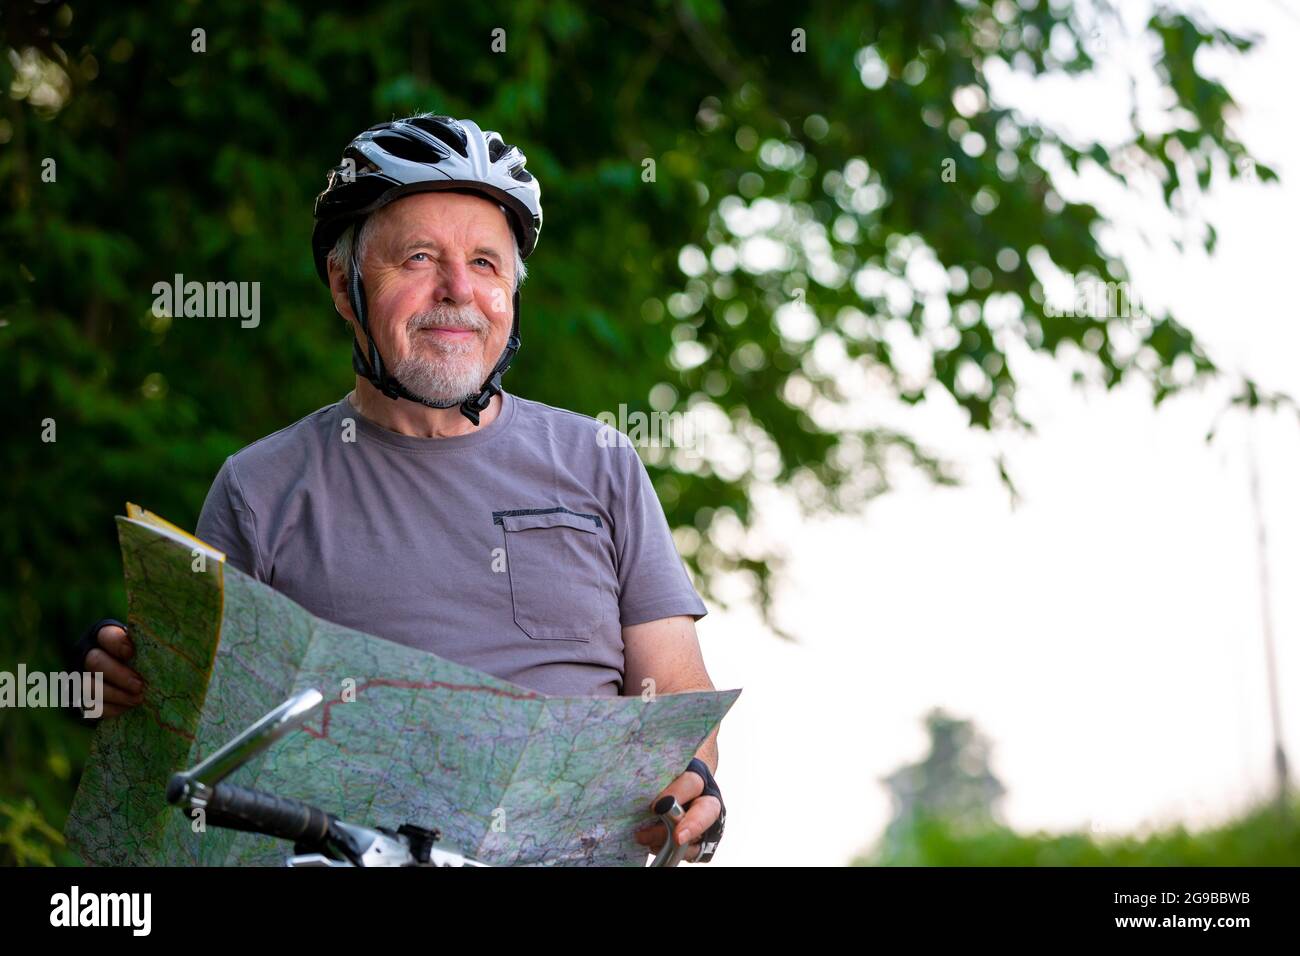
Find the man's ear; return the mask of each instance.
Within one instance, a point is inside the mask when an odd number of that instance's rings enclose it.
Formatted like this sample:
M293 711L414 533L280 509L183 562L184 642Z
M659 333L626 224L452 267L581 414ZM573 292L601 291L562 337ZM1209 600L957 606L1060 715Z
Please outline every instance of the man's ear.
M330 291L336 309L350 325L355 326L356 319L351 306L347 289L348 276L345 270L332 257L327 263Z

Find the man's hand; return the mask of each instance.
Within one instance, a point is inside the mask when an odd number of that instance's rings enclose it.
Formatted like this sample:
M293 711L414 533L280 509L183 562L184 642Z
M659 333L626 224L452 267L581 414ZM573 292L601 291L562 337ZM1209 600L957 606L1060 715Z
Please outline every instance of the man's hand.
M665 796L673 795L683 807L693 801L676 827L677 844L692 844L683 857L687 862L693 862L701 852L700 839L720 815L723 804L714 796L703 796L704 782L698 773L686 770L674 780L650 802L648 809L652 814L654 805ZM655 820L639 828L635 834L637 842L648 847L651 852L657 853L667 839L667 828L656 816Z
M143 700L144 682L140 675L126 664L135 654L134 647L124 628L112 625L106 625L97 632L98 647L90 650L85 659L85 671L90 672L102 672L104 680L103 717L115 716L141 704Z

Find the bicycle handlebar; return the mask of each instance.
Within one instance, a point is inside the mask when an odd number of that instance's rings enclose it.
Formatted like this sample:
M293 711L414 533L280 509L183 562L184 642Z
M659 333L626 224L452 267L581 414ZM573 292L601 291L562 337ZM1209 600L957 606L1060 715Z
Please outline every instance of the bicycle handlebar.
M205 812L209 821L221 826L266 834L277 838L314 845L323 842L336 819L333 815L295 799L278 796L231 784L219 784L213 788L206 804Z

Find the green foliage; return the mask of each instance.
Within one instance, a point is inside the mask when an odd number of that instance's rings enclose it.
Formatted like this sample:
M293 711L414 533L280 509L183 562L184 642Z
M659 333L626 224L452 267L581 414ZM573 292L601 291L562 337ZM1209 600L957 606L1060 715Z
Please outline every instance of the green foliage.
M1054 835L1043 833L1021 834L1001 825L969 830L938 817L919 817L904 839L886 849L883 844L875 853L856 858L852 865L907 866L1300 866L1300 800L1292 798L1283 811L1275 804L1258 807L1235 820L1196 833L1179 826L1146 835L1098 838L1082 832Z
M0 801L0 866L35 866L76 865L78 861L76 855L66 848L62 834L45 821L33 800L29 798L19 802Z
M441 20L423 3L159 2L127 5L18 1L4 5L0 113L0 400L18 411L0 455L6 517L0 528L2 666L57 667L59 652L94 618L123 609L112 517L128 498L189 527L224 456L341 396L351 385L348 336L314 275L309 249L312 199L350 136L380 119L425 109L472 117L522 147L542 184L547 223L523 293L522 352L506 383L519 394L581 412L647 411L654 386L679 410L704 401L719 407L737 432L733 459L693 465L660 448L645 453L671 524L699 530L682 545L707 599L724 573L745 574L765 611L778 553L722 548L710 532L718 521L749 523L755 483L788 483L809 511L849 510L886 491L900 466L952 483L953 469L903 433L833 424L828 409L847 400L820 354L844 353L910 401L955 400L980 429L1022 425L1005 335L1054 353L1067 343L1092 358L1105 387L1133 374L1150 379L1157 399L1184 386L1171 372L1181 358L1202 375L1218 373L1212 359L1172 316L1135 328L1145 363L1114 347L1106 321L1047 317L1029 252L1040 248L1064 272L1121 281L1124 267L1097 241L1106 224L1095 207L1061 199L1044 164L1055 151L1075 170L1094 163L1121 180L1141 168L1163 180L1166 203L1209 183L1214 168L1239 177L1248 158L1228 123L1232 103L1223 87L1197 72L1196 51L1217 45L1247 50L1251 42L1162 11L1151 22L1157 77L1172 93L1168 130L1132 129L1119 148L1070 143L1016 112L988 104L986 66L1000 57L1031 73L1092 69L1079 16L1056 5L900 0L727 5L712 0L596 5L528 0L502 7L468 3ZM0 714L0 793L30 793L57 827L85 748L85 734L58 713ZM261 282L262 323L152 316L152 285L180 273L190 280ZM896 369L893 344L900 328L931 343L933 369L918 381ZM928 257L950 276L949 290L924 295L912 288L910 266ZM759 235L783 251L774 267L736 258ZM1046 39L1056 31L1079 41L1068 59L1053 59ZM1279 401L1246 383L1248 405ZM507 52L491 53L493 29L506 30ZM969 132L984 138L982 153L958 146ZM793 27L806 30L807 53L792 50ZM799 322L783 322L797 298L808 310ZM49 771L53 753L74 769L63 777ZM999 302L1014 314L1005 330L993 317ZM57 443L39 440L46 420L57 423ZM194 29L204 29L206 52L193 52ZM55 182L42 181L47 158L57 162ZM943 161L952 160L956 182L941 180ZM954 90L976 108L957 111Z

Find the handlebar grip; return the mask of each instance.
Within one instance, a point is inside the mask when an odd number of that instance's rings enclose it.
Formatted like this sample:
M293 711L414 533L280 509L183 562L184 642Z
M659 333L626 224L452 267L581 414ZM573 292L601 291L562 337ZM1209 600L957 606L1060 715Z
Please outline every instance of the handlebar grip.
M323 841L335 819L332 815L295 799L281 797L230 784L215 785L207 802L206 813L211 823L237 829L261 833L283 839L312 844Z

